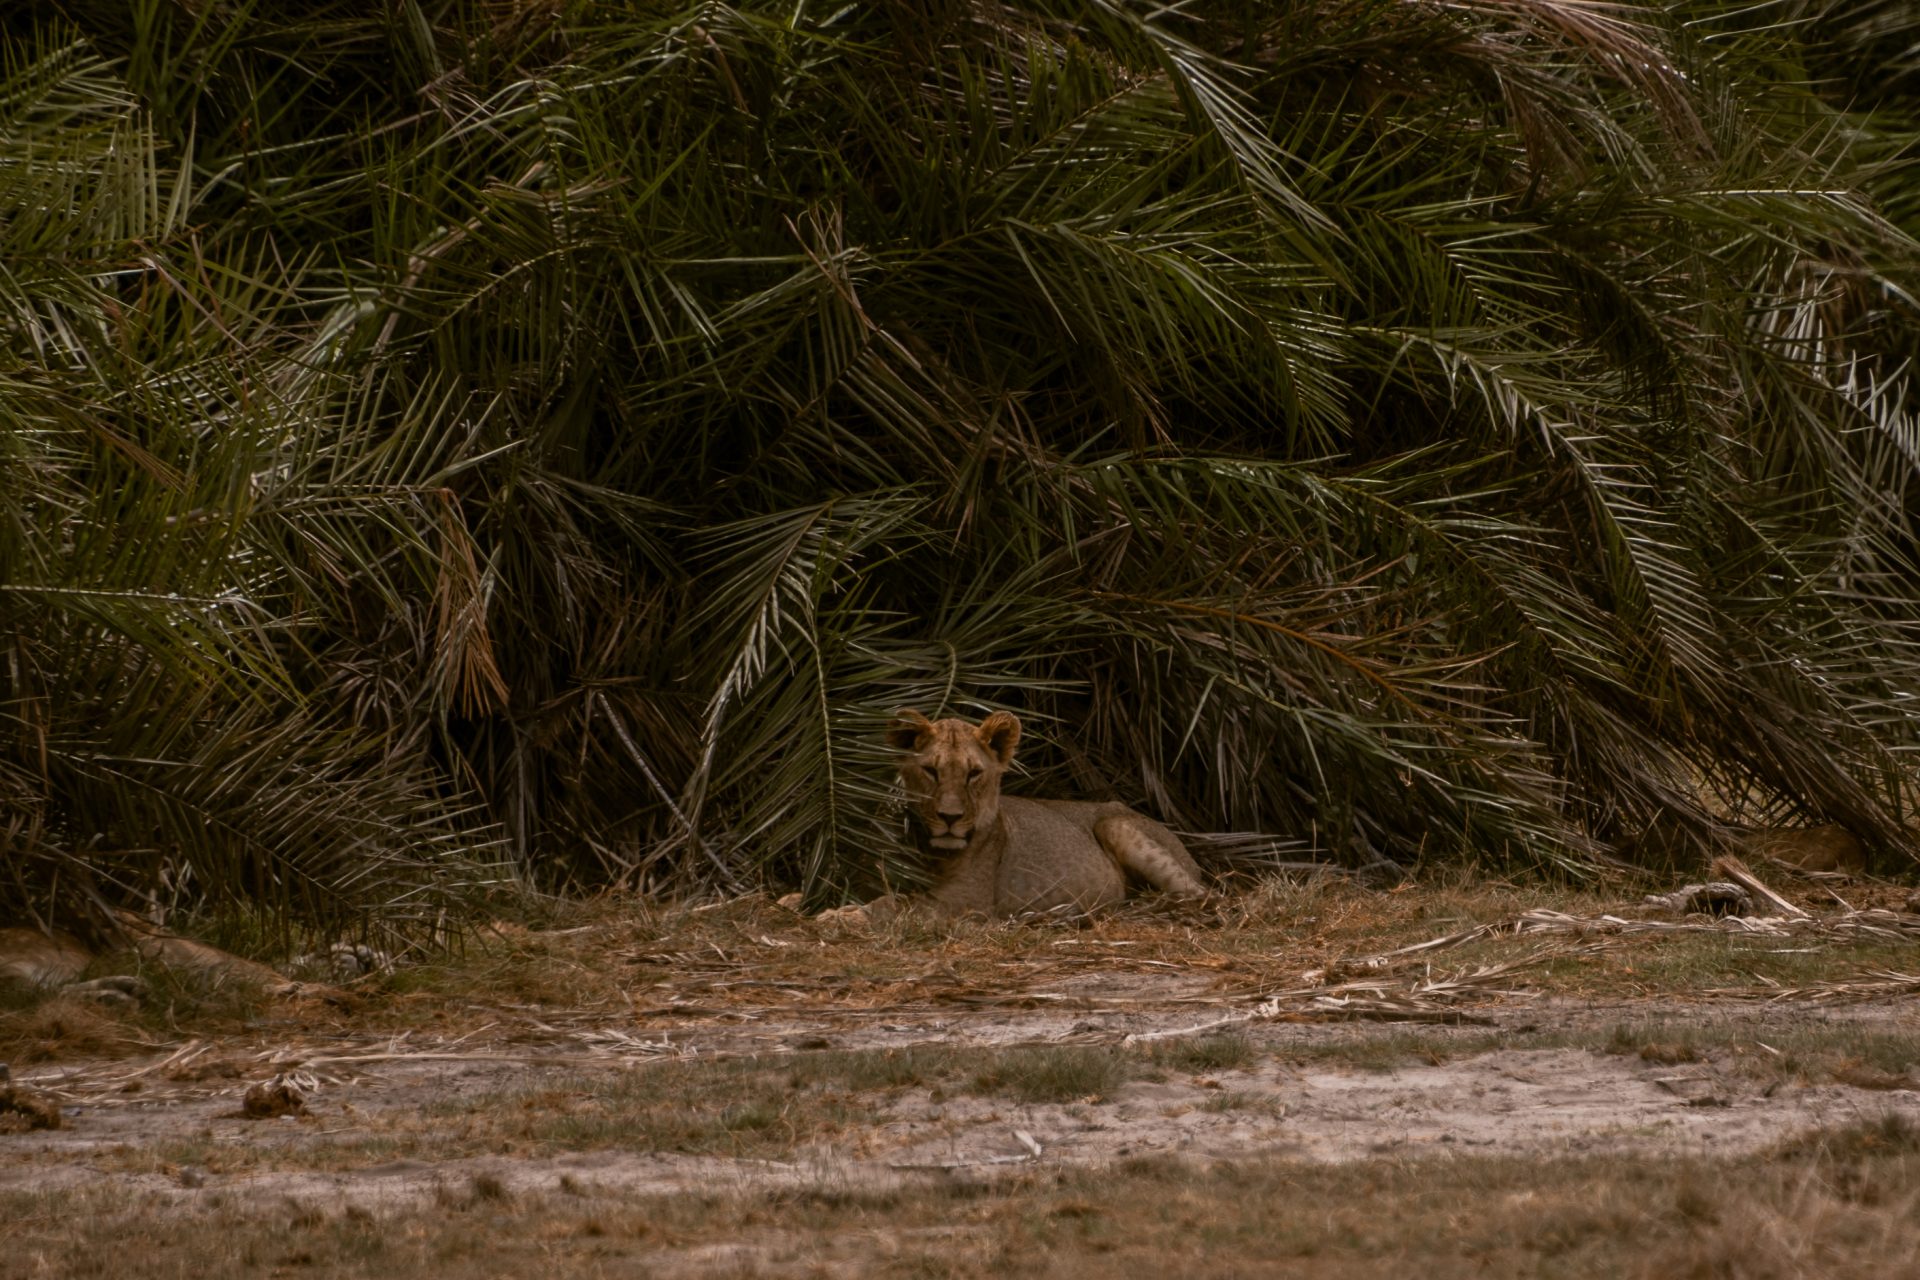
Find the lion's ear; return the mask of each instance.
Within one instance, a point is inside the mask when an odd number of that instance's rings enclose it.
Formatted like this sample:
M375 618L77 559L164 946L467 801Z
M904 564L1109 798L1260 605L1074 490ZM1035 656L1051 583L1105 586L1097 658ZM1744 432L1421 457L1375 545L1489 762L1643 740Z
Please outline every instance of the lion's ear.
M985 718L976 731L978 740L1003 766L1011 762L1021 736L1022 728L1020 720L1010 712L996 711Z
M917 710L903 708L895 712L885 735L888 744L899 751L918 751L933 732L933 723Z

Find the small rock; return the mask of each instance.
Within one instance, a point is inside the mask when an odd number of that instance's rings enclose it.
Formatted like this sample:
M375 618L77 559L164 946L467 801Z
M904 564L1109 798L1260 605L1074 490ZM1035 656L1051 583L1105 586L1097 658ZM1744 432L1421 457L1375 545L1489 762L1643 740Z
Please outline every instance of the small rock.
M208 1175L205 1169L194 1165L183 1165L176 1170L174 1176L177 1183L184 1188L197 1189L206 1185Z

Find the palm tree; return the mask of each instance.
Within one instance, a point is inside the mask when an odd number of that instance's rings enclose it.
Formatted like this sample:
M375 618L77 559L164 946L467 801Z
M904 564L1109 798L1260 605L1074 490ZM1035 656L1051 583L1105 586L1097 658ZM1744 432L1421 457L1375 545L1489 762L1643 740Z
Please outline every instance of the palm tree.
M73 1L54 24L12 19L0 103L0 322L10 381L0 598L13 613L3 768L24 906L86 867L103 893L205 892L321 913L398 902L440 913L473 887L515 878L680 890L781 880L830 895L912 876L891 835L879 728L892 707L1027 716L1029 789L1121 795L1190 830L1264 834L1220 845L1239 858L1302 844L1345 858L1476 858L1579 868L1704 846L1725 810L1844 822L1886 848L1900 847L1915 665L1907 367L1915 329L1910 97L1857 105L1804 73L1859 25L1764 21L1749 6L1351 0L1174 10L1115 1L853 6L538 4L99 6Z

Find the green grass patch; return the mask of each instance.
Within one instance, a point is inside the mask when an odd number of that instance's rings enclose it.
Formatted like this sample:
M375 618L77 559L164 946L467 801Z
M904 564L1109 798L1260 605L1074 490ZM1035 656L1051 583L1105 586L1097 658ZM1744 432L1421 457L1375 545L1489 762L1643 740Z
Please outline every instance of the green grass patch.
M1676 1064L1726 1058L1750 1077L1771 1080L1797 1079L1809 1083L1843 1082L1891 1089L1904 1079L1920 1090L1920 1043L1911 1032L1866 1022L1827 1020L1799 1026L1775 1022L1763 1025L1741 1019L1707 1016L1690 1019L1659 1017L1615 1025L1594 1046L1606 1052L1635 1055L1651 1063Z
M1065 1046L1009 1049L995 1053L984 1068L973 1072L970 1083L971 1092L1003 1096L1025 1103L1056 1103L1104 1101L1137 1072L1146 1058L1108 1047Z
M1190 1039L1175 1040L1153 1050L1152 1057L1174 1069L1193 1072L1208 1072L1243 1069L1252 1065L1260 1055L1252 1040L1242 1033L1231 1032Z

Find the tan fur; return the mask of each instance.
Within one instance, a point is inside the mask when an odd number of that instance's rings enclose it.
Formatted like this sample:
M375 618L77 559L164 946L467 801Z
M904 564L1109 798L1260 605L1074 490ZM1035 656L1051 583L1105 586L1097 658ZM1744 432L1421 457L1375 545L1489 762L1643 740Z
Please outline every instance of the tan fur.
M0 986L67 989L84 994L116 993L132 995L124 978L103 978L87 984L78 980L96 957L88 947L72 935L21 928L0 928ZM297 986L267 967L206 944L165 931L129 913L119 912L115 920L130 949L146 964L195 976L204 981L254 986L279 994Z
M260 987L270 992L280 992L294 985L273 969L202 942L171 933L127 912L118 912L115 917L135 953L148 963L215 983Z
M1116 904L1125 899L1129 874L1173 895L1200 896L1206 892L1199 869L1177 837L1163 825L1119 803L1035 800L1001 795L1001 781L1022 735L1020 721L1008 712L993 712L978 727L958 718L932 722L916 711L902 710L888 730L888 741L899 750L898 767L914 818L938 864L936 885L921 900L936 916L1007 916L1065 908L1088 911Z
M64 933L47 934L35 929L19 928L0 928L0 986L11 985L33 988L59 987L78 981L92 959L91 952L76 939Z
M1803 828L1760 828L1741 831L1735 837L1743 855L1750 859L1771 859L1806 871L1859 873L1865 870L1865 855L1860 842L1852 833L1836 824Z

